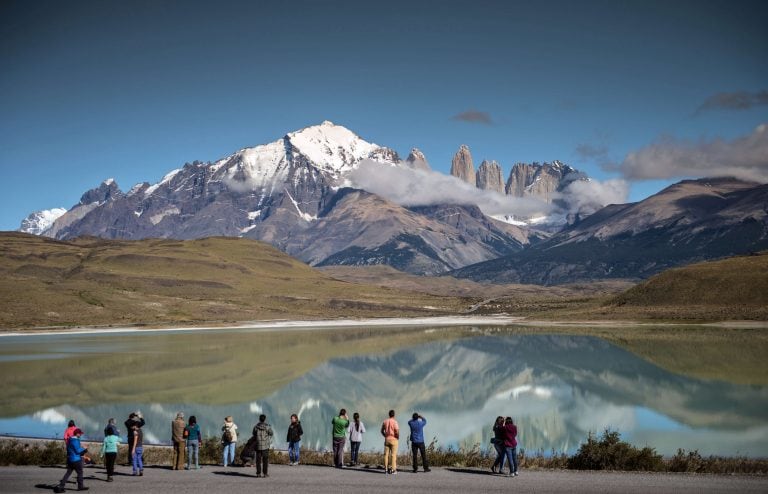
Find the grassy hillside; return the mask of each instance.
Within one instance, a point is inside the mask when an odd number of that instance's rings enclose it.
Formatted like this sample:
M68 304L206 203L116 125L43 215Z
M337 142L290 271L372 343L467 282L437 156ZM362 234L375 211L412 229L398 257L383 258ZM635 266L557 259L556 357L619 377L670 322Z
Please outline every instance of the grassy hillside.
M768 251L753 255L735 257L717 261L705 262L665 271L615 297L607 305L617 313L641 308L649 314L664 317L684 316L694 313L701 313L705 318L728 319L738 318L761 319L768 319Z
M0 233L0 328L89 325L140 324L152 325L218 323L264 319L298 319L418 315L455 312L468 306L468 301L453 298L445 298L335 280L263 243L247 239L213 238L189 241L168 240L114 241L90 238L64 242L18 233Z

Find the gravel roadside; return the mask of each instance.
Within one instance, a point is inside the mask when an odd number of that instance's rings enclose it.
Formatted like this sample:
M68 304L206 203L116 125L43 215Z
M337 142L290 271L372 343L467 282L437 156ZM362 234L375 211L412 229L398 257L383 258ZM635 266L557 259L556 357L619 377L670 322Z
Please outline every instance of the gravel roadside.
M515 478L492 474L484 470L456 468L433 468L431 472L414 474L409 470L402 470L396 475L384 475L383 470L358 468L339 470L324 466L301 465L293 467L285 465L270 465L270 478L256 478L254 468L206 466L196 471L173 471L166 467L148 467L142 477L132 477L128 467L118 467L114 482L107 483L104 469L95 465L85 468L85 484L91 492L107 492L115 494L143 492L166 492L181 493L204 492L251 493L255 490L266 490L271 493L357 493L390 494L394 492L413 492L449 494L465 494L469 492L540 492L544 493L619 492L623 494L656 492L685 493L716 492L768 493L768 477L624 472L589 472L561 470L551 471L537 470L523 471ZM0 492L11 493L50 492L65 471L63 467L0 467ZM72 478L66 488L73 493L77 487Z

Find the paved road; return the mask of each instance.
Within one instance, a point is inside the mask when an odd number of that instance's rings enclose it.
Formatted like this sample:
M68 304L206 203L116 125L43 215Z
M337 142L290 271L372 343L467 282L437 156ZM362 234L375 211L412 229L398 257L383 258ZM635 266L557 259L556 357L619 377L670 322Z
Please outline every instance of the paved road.
M358 493L390 494L394 492L410 492L452 494L465 494L469 492L536 492L549 493L598 492L644 493L653 492L688 493L715 492L768 493L768 477L704 475L557 471L522 471L519 477L513 478L491 474L487 471L470 469L434 468L430 473L402 471L397 476L385 475L381 470L367 469L337 470L331 467L302 465L294 467L283 465L271 465L269 478L256 478L254 468L204 466L201 470L176 472L164 467L147 467L144 477L131 477L129 467L120 467L113 483L105 482L106 475L102 467L87 467L85 485L90 487L90 492L107 492L113 494L145 492L186 493L201 492L250 493L263 490L273 493ZM52 487L64 473L63 467L0 467L0 492L9 493L52 492ZM68 491L76 491L76 484L72 481L68 486Z

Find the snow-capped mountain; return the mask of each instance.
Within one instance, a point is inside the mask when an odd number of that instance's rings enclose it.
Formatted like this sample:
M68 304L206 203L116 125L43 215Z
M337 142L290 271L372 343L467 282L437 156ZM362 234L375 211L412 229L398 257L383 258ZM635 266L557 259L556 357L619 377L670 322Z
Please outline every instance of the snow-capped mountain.
M32 213L23 220L18 231L35 235L39 235L51 227L52 224L60 217L68 211L63 208L53 208L53 209L37 211Z
M341 264L387 264L416 273L438 273L519 250L529 241L526 229L489 219L473 206L454 205L468 221L456 223L452 217L438 214L426 215L369 193L349 189L352 173L364 162L374 162L375 166L413 168L413 163L402 161L395 151L364 140L346 128L325 120L320 124L289 133L272 143L242 149L213 163L193 162L170 172L156 184L140 183L124 194L112 179L85 193L77 204L54 222L43 234L61 239L84 235L131 239L165 237L185 239L212 236L243 236L269 242L289 254L312 264L328 263L331 257Z

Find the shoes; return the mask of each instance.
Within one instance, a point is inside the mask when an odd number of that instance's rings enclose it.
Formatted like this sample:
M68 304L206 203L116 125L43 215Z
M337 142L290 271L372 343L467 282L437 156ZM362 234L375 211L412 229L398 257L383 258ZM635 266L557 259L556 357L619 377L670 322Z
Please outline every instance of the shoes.
M413 469L413 473L417 473L419 471L417 469Z
M261 478L262 475L259 473L257 473L256 476L257 478Z
M495 474L496 473L496 469L495 465L491 467L492 474L493 473Z
M89 487L85 486L78 488L77 491L84 491L89 490Z
M515 478L516 477L518 476L518 472L516 470L514 473Z
M425 468L424 471L425 473L430 472L431 472L431 469L429 468Z
M396 475L397 473L396 469L395 471L394 469L392 472L392 475Z
M142 469L139 473L139 476L143 476L143 471Z
M265 473L265 474L262 475L263 478L268 478L269 476L269 475Z
M107 482L113 482L113 480L114 480L112 476L108 476L107 478Z

